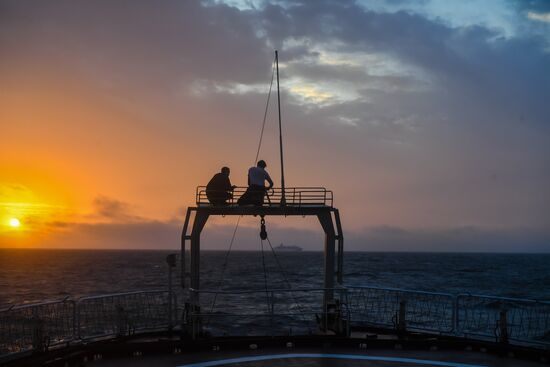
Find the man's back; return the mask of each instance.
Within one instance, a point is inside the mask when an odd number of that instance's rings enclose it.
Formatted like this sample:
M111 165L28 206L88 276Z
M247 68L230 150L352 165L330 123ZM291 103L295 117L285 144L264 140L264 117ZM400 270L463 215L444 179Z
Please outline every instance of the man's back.
M231 184L228 175L223 173L216 173L212 178L207 185L206 188L209 191L227 191L231 190Z
M248 177L249 185L261 186L265 186L265 180L266 180L271 184L269 185L273 185L273 183L268 173L263 168L259 167L255 166L257 167L251 167L248 172Z

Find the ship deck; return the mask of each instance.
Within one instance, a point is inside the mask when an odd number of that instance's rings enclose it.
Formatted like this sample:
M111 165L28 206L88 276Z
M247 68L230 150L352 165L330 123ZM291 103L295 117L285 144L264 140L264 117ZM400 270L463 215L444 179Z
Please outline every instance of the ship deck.
M319 349L314 348L296 349L271 348L263 351L211 351L192 353L188 354L125 358L103 359L89 363L90 366L117 367L131 366L136 367L148 366L193 367L228 366L237 367L305 366L312 367L380 367L413 366L482 367L503 367L522 366L529 367L549 365L543 362L520 360L507 356L501 357L477 351L418 351L375 349L361 352L357 348Z
M326 335L307 336L237 337L204 338L199 340L182 339L175 333L154 333L138 336L99 340L51 349L46 353L31 353L0 364L6 367L32 367L36 366L65 367L69 366L134 367L156 366L161 367L212 367L216 366L243 367L299 366L318 367L388 367L404 366L489 367L538 367L550 365L550 348L535 349L531 347L460 338L413 333L401 336L383 333L379 334L356 332L350 338Z

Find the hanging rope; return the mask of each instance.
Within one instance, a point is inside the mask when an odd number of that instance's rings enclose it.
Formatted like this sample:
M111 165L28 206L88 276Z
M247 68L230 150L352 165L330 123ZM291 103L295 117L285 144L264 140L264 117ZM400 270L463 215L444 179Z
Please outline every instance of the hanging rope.
M284 270L281 265L265 229L265 221L262 215L261 222L260 244L262 259L262 264L264 275L264 285L266 297L266 303L270 317L270 323L273 324L273 317L271 303L269 298L268 277L265 260L264 247L264 240L267 240L277 264L278 267L289 290L293 289ZM229 255L231 251L239 225L241 217L239 216L238 220L234 229L228 250L225 255L221 274L218 282L217 291L214 296L210 310L210 314L212 314L216 303L218 294L221 290L228 262ZM267 116L275 73L276 59L272 63L272 73L266 103L256 155L253 163L255 165L258 160L261 149ZM301 318L305 323L310 333L311 329L305 318L306 313L301 305L297 300L294 294L290 291L290 295L299 311ZM209 324L209 319L205 322Z
M266 239L270 247L275 259L278 266L283 276L283 278L286 284L289 289L292 289L291 285L282 266L281 265L272 245L268 236Z
M266 121L268 110L273 83L274 79L275 67L275 62L273 62L272 65L272 72L269 90L268 93L267 100L265 108L261 131L259 141L256 156L253 165L255 165L258 160L259 155L261 147L263 137Z
M290 282L283 268L281 265L274 249L268 236L266 239L270 247L277 264L278 267L289 290L293 290ZM306 313L305 312L305 311L301 305L297 300L294 295L291 291L290 294L299 311L299 313L300 311L302 322L303 320L307 327L309 332L311 333L311 329L305 318Z
M228 250L225 255L221 274L218 283L217 287L218 291L215 293L211 307L210 312L211 313L213 312L219 291L221 291L221 287L223 282L224 277L228 262L229 255L231 251L236 235L239 225L241 217L239 216L235 227L232 236ZM207 323L208 325L208 320Z
M264 283L266 299L267 310L270 315L271 311L271 310L269 298L268 280L266 266L265 261L263 240L261 238L260 241L261 250L262 258L262 262L264 277Z

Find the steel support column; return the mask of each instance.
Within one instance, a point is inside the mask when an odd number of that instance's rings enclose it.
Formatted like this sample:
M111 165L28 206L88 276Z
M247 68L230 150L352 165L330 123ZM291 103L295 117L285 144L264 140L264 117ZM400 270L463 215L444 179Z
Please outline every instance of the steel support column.
M323 213L316 214L325 233L324 258L325 262L324 281L324 288L326 288L324 295L324 303L325 307L334 297L333 291L335 274L334 268L335 262L335 248L336 238L334 226L330 210L321 212Z
M209 214L199 209L196 214L191 233L190 250L190 287L197 292L200 288L200 239L201 233L209 217ZM190 292L190 300L193 307L199 307L199 294L196 292Z
M343 286L343 266L344 244L344 239L342 227L338 209L334 209L334 219L336 224L337 234L336 239L337 237L337 281L339 285Z

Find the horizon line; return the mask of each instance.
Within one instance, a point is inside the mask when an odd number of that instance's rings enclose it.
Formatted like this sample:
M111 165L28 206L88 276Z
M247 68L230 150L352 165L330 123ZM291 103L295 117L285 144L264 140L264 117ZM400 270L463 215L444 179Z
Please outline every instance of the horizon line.
M546 252L529 252L507 251L494 251L490 252L486 251L431 251L419 250L415 251L397 250L389 250L385 251L375 250L349 250L343 252L346 253L419 253L444 254L535 254L550 255L550 250ZM161 251L165 252L174 251L178 253L181 252L180 249L152 248L79 248L57 247L47 247L43 248L37 247L0 247L0 251L3 250L40 250L55 251L59 250L82 251L154 251ZM324 253L324 250L303 250L301 251L290 251L284 253ZM201 252L226 252L228 249L201 249ZM232 249L233 252L261 252L261 250L254 250ZM185 252L189 252L188 248Z

